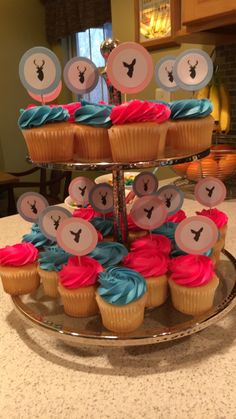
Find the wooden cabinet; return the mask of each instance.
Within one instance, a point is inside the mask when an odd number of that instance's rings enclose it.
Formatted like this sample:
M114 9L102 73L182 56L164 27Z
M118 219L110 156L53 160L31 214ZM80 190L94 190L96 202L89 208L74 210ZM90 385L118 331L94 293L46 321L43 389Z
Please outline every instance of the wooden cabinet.
M221 18L221 25L224 20L235 22L236 20L236 0L182 0L181 8L182 20L182 24L187 25L202 23L215 20L218 22Z

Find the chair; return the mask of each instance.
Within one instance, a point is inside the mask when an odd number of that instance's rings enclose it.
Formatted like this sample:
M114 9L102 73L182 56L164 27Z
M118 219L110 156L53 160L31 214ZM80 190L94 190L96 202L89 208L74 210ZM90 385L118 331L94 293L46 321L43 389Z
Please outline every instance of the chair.
M26 171L22 172L0 172L0 192L7 192L7 215L12 215L17 213L15 196L14 191L17 188L21 188L26 189L38 187L38 192L42 194L48 201L50 205L59 204L68 194L68 189L71 179L72 173L68 171L63 172L63 171L54 170L50 171L50 180L47 181L47 173L46 169L38 168L32 168ZM39 181L24 181L24 177L36 172L39 172ZM59 196L61 191L61 190L63 196L61 200ZM64 181L64 185L62 189L62 181Z

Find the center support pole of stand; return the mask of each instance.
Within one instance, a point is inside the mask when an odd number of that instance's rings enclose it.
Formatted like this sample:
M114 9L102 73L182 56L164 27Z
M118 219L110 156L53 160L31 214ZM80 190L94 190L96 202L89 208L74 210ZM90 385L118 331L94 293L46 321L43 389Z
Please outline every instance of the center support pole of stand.
M112 171L113 181L113 185L114 219L114 236L115 240L121 243L127 243L128 239L128 226L127 221L126 204L125 193L124 174L123 170L119 169L115 169Z

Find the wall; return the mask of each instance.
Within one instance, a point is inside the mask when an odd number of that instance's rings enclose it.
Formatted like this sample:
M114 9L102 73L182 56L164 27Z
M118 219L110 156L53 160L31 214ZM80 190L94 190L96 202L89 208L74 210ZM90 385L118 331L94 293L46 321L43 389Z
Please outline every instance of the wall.
M44 8L40 0L26 0L22 1L16 0L0 0L0 14L1 18L0 31L0 50L1 48L0 61L1 74L0 81L1 100L0 139L0 170L17 171L25 170L31 168L25 161L26 149L22 135L17 125L19 113L19 109L26 106L32 101L21 84L18 74L18 67L20 58L26 50L34 46L44 46L48 47L44 29Z

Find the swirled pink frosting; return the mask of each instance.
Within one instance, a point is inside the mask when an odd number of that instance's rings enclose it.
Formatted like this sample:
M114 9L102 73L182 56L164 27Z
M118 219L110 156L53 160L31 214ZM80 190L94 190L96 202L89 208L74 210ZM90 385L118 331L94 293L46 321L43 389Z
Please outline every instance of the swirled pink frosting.
M38 251L34 245L32 243L24 242L25 243L21 243L10 246L6 246L6 247L0 249L0 265L5 266L9 266L16 267L21 266L32 263L36 261L38 257Z
M210 258L206 256L202 255L186 255L182 256L179 256L171 260L169 264L169 269L171 273L171 278L176 284L181 285L188 287L197 287L205 285L211 281L214 275L213 264Z
M169 118L171 112L169 107L163 104L153 103L155 102L141 101L136 99L129 102L126 102L120 105L114 107L111 111L110 118L113 124L123 124L141 122L152 122L161 123L165 121Z
M86 256L80 256L80 264L77 256L73 256L69 258L67 265L64 265L62 269L59 273L61 285L65 287L65 288L74 289L85 287L93 285L97 282L98 274L103 271L102 266L94 259L90 257Z
M213 208L209 209L204 209L201 211L196 212L197 215L202 215L207 217L214 221L218 229L219 229L227 224L228 220L228 216L223 212L219 210L216 208Z
M86 220L89 221L93 218L96 217L101 217L101 213L97 212L90 206L89 206L85 208L81 208L75 209L72 215L75 217L81 218Z
M167 273L169 259L162 253L156 254L155 252L148 250L142 250L134 252L130 252L127 256L124 257L122 262L124 266L135 270L146 278L163 275Z
M74 102L72 103L59 105L57 104L50 104L47 106L54 107L61 106L63 108L67 110L68 110L70 116L68 120L68 122L74 122L74 114L77 109L81 107L81 103L79 102ZM31 104L29 105L28 105L26 109L28 109L36 106L38 105Z
M175 214L172 215L167 217L166 222L171 222L178 223L185 219L187 217L184 211L182 210L177 211Z
M162 235L153 234L151 235L148 234L147 236L141 237L133 241L130 249L132 253L133 252L136 252L142 250L144 250L149 253L149 252L153 252L155 254L162 253L168 256L171 250L171 244L170 240L166 237Z

